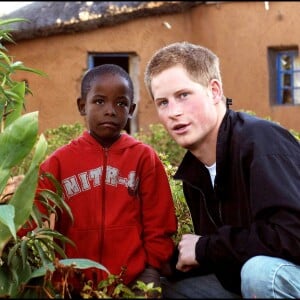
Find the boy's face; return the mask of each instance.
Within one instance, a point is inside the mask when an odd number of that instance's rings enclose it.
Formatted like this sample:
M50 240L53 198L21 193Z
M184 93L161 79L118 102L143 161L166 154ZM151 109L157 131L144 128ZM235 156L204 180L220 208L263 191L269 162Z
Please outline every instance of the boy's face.
M209 140L214 139L217 133L218 119L218 115L216 105L219 100L218 82L213 79L207 88L191 79L188 75L185 69L181 66L177 65L163 71L159 74L153 77L151 84L151 89L154 97L154 101L158 116L161 122L172 137L179 145L194 152L200 151L201 147L210 144Z
M131 102L130 93L130 89L126 79L117 74L114 75L108 74L103 76L95 78L91 84L91 88L87 95L85 102L81 102L83 106L80 110L84 110L88 127L92 135L104 146L110 146L119 136L121 131L125 128L128 118L132 116L136 105Z

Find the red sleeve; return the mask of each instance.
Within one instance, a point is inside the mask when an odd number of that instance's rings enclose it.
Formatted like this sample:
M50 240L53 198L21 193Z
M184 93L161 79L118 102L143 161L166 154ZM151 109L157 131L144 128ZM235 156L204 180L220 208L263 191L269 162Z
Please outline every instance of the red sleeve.
M142 202L143 228L144 228L144 243L148 259L148 264L157 269L160 269L170 258L174 249L174 242L172 238L177 229L177 220L175 212L175 208L168 179L164 166L155 152L152 152L149 156L149 152L143 164L143 173L141 177L140 193Z

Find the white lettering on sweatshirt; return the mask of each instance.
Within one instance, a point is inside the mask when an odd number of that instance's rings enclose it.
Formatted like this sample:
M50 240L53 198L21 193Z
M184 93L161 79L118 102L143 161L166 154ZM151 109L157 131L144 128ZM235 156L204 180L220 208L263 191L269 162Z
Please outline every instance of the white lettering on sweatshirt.
M103 172L103 167L97 167L99 168L92 169L69 177L62 180L62 184L64 188L67 197L69 198L81 192L89 190L92 188L100 185ZM130 171L127 177L121 177L119 169L111 166L107 166L105 180L105 184L116 187L119 185L123 185L131 190L137 190L138 181L139 181L136 177L136 171Z

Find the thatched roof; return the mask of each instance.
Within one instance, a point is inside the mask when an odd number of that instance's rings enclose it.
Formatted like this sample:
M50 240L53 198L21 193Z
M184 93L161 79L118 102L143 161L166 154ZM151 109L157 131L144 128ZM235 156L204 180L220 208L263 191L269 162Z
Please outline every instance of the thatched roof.
M157 15L183 12L197 5L206 3L201 1L136 1L132 2L122 1L115 1L67 2L56 1L58 2L34 2L0 18L5 19L9 19L18 17L27 19L31 22L23 22L13 23L10 27L15 41L23 39L33 39L39 37L43 37L63 33L71 33L90 30L106 26L109 26L128 21L132 19Z

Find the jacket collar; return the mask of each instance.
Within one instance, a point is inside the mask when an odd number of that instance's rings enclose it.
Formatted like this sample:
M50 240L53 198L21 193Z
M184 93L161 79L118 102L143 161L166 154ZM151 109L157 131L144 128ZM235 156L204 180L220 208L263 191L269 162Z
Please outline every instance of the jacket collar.
M231 132L233 125L234 122L236 118L235 116L235 112L229 109L227 109L227 110L224 117L219 129L218 134L216 149L217 170L216 168L216 170L220 177L222 171L223 169L223 173L227 168L226 165L230 164L230 162L228 158L229 154L229 150L230 143L229 143Z

